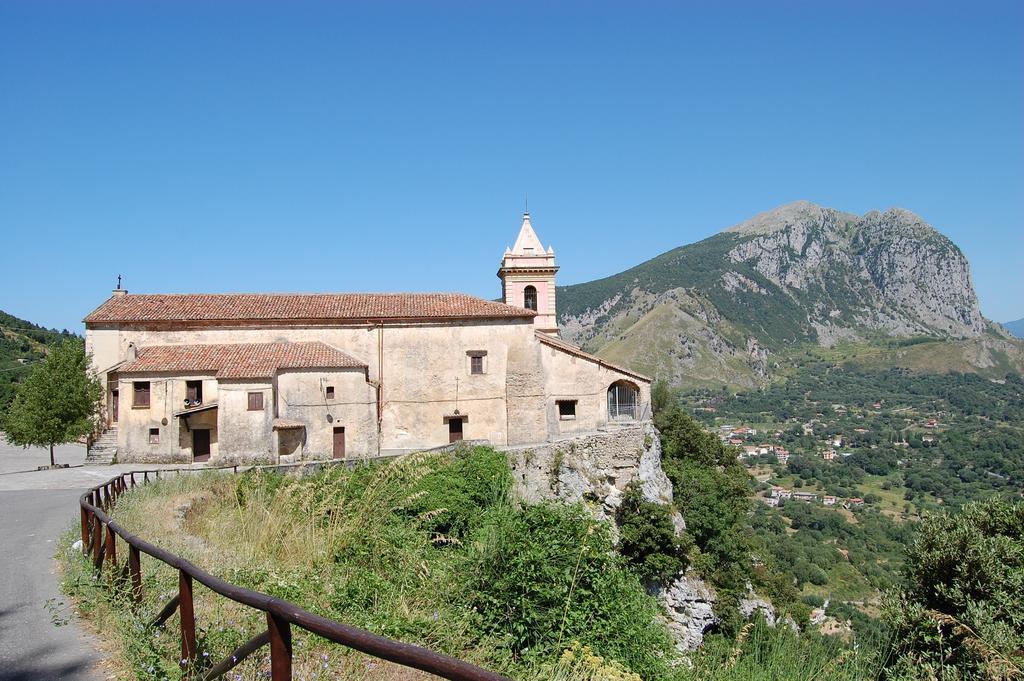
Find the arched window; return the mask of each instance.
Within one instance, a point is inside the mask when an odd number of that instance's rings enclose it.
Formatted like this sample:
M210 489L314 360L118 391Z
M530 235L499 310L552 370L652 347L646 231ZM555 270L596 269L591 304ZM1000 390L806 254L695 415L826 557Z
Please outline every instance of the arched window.
M608 389L607 394L609 420L636 420L638 411L639 389L633 384L623 379L612 384Z
M524 307L537 312L538 306L538 302L537 291L535 287L531 285L527 285L524 290Z

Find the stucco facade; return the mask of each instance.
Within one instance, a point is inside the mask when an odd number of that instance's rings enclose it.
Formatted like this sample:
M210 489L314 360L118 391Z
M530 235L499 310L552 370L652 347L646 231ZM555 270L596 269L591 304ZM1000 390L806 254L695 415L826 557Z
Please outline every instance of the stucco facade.
M484 440L498 446L543 443L650 419L650 379L608 364L541 330L538 318L554 314L553 252L548 268L531 281L529 271L507 270L503 279L508 294L510 278L543 292L538 311L525 310L521 299L495 303L458 294L190 295L138 295L120 291L86 318L86 349L106 391L108 425L116 425L119 461L191 461L208 457L211 462L372 457L436 447L455 439ZM620 385L611 399L608 389Z

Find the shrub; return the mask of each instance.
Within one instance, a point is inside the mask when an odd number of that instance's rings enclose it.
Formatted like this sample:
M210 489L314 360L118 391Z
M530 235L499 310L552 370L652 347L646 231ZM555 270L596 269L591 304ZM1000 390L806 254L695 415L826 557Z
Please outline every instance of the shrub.
M958 514L927 515L921 525L918 538L910 545L904 574L908 586L888 595L884 616L894 631L895 662L888 668L890 678L1019 678L1024 675L1019 654L1024 642L1024 503L995 500L965 505Z
M688 566L686 554L691 542L676 535L670 507L648 501L644 499L639 483L633 482L628 486L617 515L620 534L619 551L644 581L663 582L670 580Z
M464 537L481 519L483 511L497 504L506 504L512 485L512 478L505 455L490 448L476 447L469 451L457 452L446 463L425 476L412 487L410 496L412 500L404 509L406 514L417 518L421 527L436 535L459 538Z
M671 648L666 630L654 621L658 606L614 552L606 524L592 519L583 508L554 504L529 505L518 512L503 510L493 512L476 537L480 551L472 567L478 581L469 592L469 603L479 611L483 630L507 649L515 661L528 657L544 658L559 654L574 641L589 646L598 656L619 662L645 678L664 676L667 670L665 660Z

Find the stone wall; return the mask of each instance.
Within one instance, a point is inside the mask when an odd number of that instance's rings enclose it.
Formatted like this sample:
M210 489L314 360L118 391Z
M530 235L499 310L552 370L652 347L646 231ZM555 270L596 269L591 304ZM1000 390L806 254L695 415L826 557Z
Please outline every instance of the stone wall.
M549 443L508 448L507 452L515 481L517 497L532 504L544 500L558 500L568 503L583 501L592 504L600 517L612 517L621 502L622 494L632 480L640 480L645 498L660 503L670 503L672 499L672 486L661 467L661 447L657 431L651 423L583 435Z

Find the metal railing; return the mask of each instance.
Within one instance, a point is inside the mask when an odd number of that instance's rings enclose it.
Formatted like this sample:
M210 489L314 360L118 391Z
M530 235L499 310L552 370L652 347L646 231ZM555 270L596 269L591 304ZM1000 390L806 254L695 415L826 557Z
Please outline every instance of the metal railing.
M193 589L195 581L227 599L266 613L267 630L249 640L203 674L204 681L222 676L265 645L269 645L272 681L289 681L292 677L292 625L332 641L381 659L435 674L454 681L508 681L505 677L465 662L425 648L392 640L312 613L292 603L234 585L208 573L183 558L158 547L127 531L107 515L119 497L137 486L151 482L149 477L159 478L161 472L228 470L238 471L238 466L224 468L172 469L123 473L87 491L80 498L82 551L87 556L91 554L94 569L99 576L105 564L129 585L134 607L142 603L141 554L146 554L176 569L179 575L178 594L169 601L151 623L156 626L162 625L177 611L180 617L181 643L181 665L186 668L195 668L197 649ZM128 555L123 566L118 569L118 536L127 544Z

